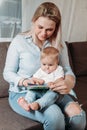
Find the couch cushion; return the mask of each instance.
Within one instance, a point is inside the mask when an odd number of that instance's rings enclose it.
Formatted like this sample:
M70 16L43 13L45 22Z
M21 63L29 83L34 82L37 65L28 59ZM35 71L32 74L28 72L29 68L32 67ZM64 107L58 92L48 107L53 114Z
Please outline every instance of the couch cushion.
M4 97L8 96L8 84L3 78L3 70L5 63L6 55L9 44L9 42L2 42L4 43L0 43L0 97Z
M85 111L87 116L87 114L87 76L81 76L83 77L79 76L81 77L77 77L76 86L75 85L74 89L78 98L79 103L82 104L83 111L84 109ZM84 130L87 130L87 120L86 123L86 129ZM86 115L86 119L87 117Z
M76 86L74 88L78 98L81 104L84 104L87 100L87 76L79 76L81 77L76 77Z
M17 114L13 111L12 110L9 105L8 102L7 98L3 98L1 99L0 100L0 105L1 103L0 108L0 130L43 130L43 128L41 124L37 122L31 120Z
M66 42L67 44L70 56L71 60L72 58L73 69L75 73L76 76L87 76L87 41L83 41L85 42L73 42L69 43L71 42Z

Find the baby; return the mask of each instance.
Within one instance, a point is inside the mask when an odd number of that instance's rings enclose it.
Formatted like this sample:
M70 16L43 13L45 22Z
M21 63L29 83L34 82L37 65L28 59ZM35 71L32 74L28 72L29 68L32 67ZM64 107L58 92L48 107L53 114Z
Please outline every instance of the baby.
M59 79L64 78L64 73L63 69L59 64L58 66L59 60L59 52L56 48L52 47L46 47L48 48L44 48L41 53L41 68L35 73L31 79L36 78L36 84L38 84L38 80L42 80L42 84L46 84L47 86L48 87L54 84L54 81ZM18 102L20 106L26 110L28 110L29 112L30 109L35 110L41 109L54 103L58 99L59 95L59 94L49 89L41 89L39 90L29 90L26 95L25 97L22 97L18 99Z

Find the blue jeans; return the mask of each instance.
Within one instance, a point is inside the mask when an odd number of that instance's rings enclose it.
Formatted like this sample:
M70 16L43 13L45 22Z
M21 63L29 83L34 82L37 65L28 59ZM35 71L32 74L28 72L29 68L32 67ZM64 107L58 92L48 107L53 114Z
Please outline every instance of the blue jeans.
M86 122L86 118L85 113L84 111L80 112L82 113L78 115L70 118L68 122L68 120L65 120L65 118L61 110L58 106L59 105L54 104L50 106L45 108L42 110L36 111L32 111L32 110L28 112L29 111L26 111L22 108L21 108L17 102L18 98L23 97L25 97L26 93L18 93L10 92L9 95L9 103L12 109L17 113L23 116L28 118L39 122L43 124L43 126L44 130L65 130L65 122L67 122L68 126L69 126L67 130L84 130Z
M59 96L59 94L50 90L46 90L42 89L44 90L29 90L25 96L25 100L29 103L34 102L34 101L38 103L39 103L41 109L45 107L49 106L55 103L56 99L57 100Z

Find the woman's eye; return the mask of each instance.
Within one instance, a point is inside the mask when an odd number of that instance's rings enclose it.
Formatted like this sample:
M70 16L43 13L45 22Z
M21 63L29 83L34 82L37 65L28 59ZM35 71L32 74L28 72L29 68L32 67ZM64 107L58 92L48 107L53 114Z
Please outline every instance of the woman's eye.
M42 26L38 26L39 30L40 29L44 28Z
M47 29L47 31L53 31L53 29Z

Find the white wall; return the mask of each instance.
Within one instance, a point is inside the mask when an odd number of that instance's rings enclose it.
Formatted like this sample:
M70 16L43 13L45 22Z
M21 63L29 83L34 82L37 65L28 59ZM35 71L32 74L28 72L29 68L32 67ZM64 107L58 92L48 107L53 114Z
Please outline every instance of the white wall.
M40 3L47 1L54 2L59 8L61 12L62 18L62 28L63 36L63 40L72 41L83 41L87 40L87 0L22 0L22 31L25 31L29 29L31 24L31 19L34 12Z

